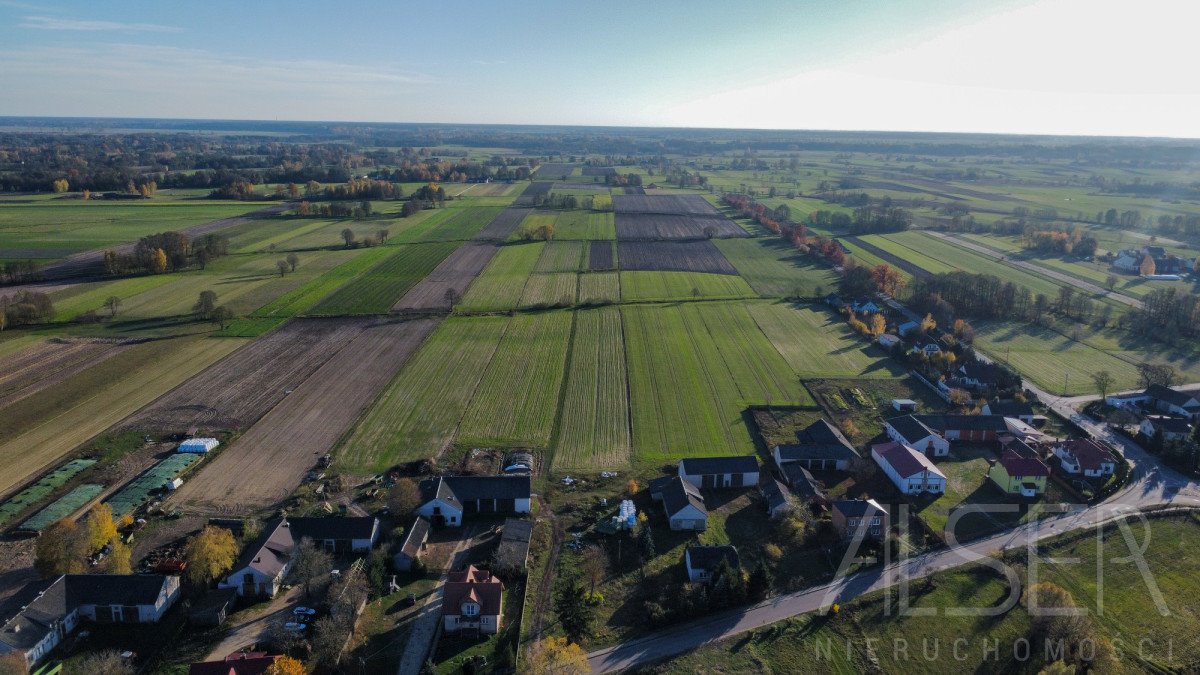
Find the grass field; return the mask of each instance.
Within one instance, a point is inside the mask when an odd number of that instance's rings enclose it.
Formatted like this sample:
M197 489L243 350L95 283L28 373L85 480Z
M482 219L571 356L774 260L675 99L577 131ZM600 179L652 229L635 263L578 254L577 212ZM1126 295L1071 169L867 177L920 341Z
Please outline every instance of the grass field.
M635 271L633 272L620 272L621 299L628 302L685 300L700 299L724 299L753 298L758 296L743 278L738 276L692 272L669 272Z
M76 252L107 247L134 241L149 234L180 229L214 220L235 216L262 208L262 203L233 202L202 199L184 200L162 198L110 202L63 199L0 200L0 258L58 259Z
M513 309L520 303L526 282L533 270L546 244L542 242L523 244L509 244L501 247L488 265L467 290L458 306L459 311L493 311Z
M135 347L77 375L69 381L24 399L4 411L7 432L0 443L0 456L5 458L5 470L0 477L0 494L60 460L67 453L244 344L243 340L227 339L179 338L152 342Z
M830 268L803 258L791 247L780 239L742 239L733 238L716 240L715 244L738 272L761 297L813 296L817 286L832 290L837 284L837 276Z
M877 346L868 344L849 329L841 318L824 309L778 303L756 303L748 306L749 312L759 327L799 377L895 377L903 374L902 366L894 362Z
M503 317L449 318L431 335L366 414L339 451L339 462L350 472L375 473L397 463L436 456L449 445L508 326L509 319Z
M573 314L569 312L547 312L535 314L523 314L514 316L483 377L460 426L459 441L473 446L492 445L512 447L549 447L558 405L559 394L573 325Z
M620 301L620 278L617 272L586 273L580 275L578 301L580 305L614 303Z
M632 447L629 413L624 342L621 313L616 307L577 311L576 321L559 427L553 458L554 470L610 470L627 467L631 461Z
M621 308L625 331L636 459L657 461L704 454L734 454L752 452L754 447L744 420L744 409L751 404L812 405L813 400L780 355L761 333L744 306L725 303L672 306L629 306Z
M1070 396L1096 393L1090 375L1101 370L1107 370L1114 378L1113 390L1131 389L1138 386L1139 378L1136 365L1082 342L1077 342L1049 329L1027 324L994 322L976 325L976 344L999 362L1007 362L1026 377L1048 392L1063 393L1064 388Z
M268 318L289 317L304 313L324 298L342 286L364 274L393 254L395 249L383 247L378 247L366 250L297 288L283 295L252 313L254 318Z
M614 214L610 211L602 212L598 211L569 210L556 212L539 212L531 214L518 227L514 236L519 236L520 232L545 224L553 224L555 229L554 239L559 240L612 240L616 237Z
M438 243L405 245L398 251L328 296L308 312L313 315L371 314L387 314L391 308L408 290L422 279L459 246L458 242L440 242Z
M520 303L520 307L568 307L575 304L576 299L579 275L574 273L555 273L551 274L533 274L527 280Z
M587 251L587 242L581 241L550 241L545 246L533 271L542 273L563 272L577 272L584 270L585 258Z
M504 209L499 206L466 206L449 208L451 215L423 233L416 236L414 240L430 242L437 241L462 241L472 238L477 234L494 218Z

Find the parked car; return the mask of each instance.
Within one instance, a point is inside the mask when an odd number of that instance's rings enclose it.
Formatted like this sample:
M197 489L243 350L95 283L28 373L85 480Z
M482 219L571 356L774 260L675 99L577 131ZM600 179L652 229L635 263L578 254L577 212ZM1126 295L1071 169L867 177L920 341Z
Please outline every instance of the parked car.
M302 606L298 606L293 609L292 614L298 616L314 616L318 613L315 609L307 607Z
M416 601L416 595L413 593L408 593L401 603L401 607L411 607L415 605Z
M284 630L290 632L302 633L307 630L307 624L299 622L286 622L284 625Z

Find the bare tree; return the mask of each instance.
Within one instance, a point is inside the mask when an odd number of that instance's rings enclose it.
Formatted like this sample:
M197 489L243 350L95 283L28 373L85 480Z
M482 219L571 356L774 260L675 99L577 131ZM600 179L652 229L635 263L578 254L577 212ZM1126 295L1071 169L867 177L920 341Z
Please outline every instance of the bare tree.
M604 581L608 574L608 557L600 547L593 545L584 550L580 565L584 578L588 581L591 594L595 594L596 586Z
M281 277L283 277L290 269L289 263L285 260L278 260L277 263L277 268Z
M110 296L105 301L104 305L110 314L110 318L115 317L115 315L122 304L122 300L117 296Z
M299 263L299 259L296 253L289 253L286 258L287 263L290 267L290 271L294 272Z
M312 584L330 573L333 567L333 557L322 548L318 548L310 538L306 537L300 541L293 554L293 564L291 573L296 581L303 584L305 596L310 598Z

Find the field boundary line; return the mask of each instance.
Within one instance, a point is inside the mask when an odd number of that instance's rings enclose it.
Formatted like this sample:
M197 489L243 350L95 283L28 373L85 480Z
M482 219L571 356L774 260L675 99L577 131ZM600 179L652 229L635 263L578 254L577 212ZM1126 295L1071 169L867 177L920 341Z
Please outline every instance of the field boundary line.
M505 323L504 328L485 364L480 368L480 376L472 390L470 398L466 402L455 424L452 436L447 441L438 452L437 456L438 460L443 456L447 448L455 442L459 436L461 425L475 401L481 386L495 358L496 353L500 351L500 347L506 339L513 323L513 317L509 316Z
M578 317L578 311L571 310L571 325L568 337L568 342L563 367L562 377L557 398L555 418L547 451L550 457L542 460L545 467L552 467L554 458L557 454L557 449L561 436L562 419L564 414L564 406L567 393L570 383L569 379L574 358L574 351ZM543 475L548 475L550 471L546 470Z

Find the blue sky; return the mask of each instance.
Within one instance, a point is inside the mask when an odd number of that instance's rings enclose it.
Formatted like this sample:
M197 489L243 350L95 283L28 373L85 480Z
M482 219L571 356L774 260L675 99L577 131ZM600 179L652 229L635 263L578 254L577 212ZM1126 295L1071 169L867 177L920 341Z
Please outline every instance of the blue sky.
M499 2L495 3L97 2L0 1L0 115L34 115L812 128L1200 136L1200 79L1193 76L1190 32L1196 10L1172 0L991 0L705 2Z

